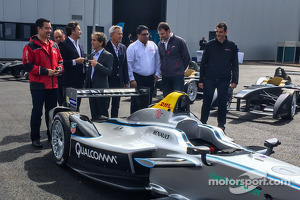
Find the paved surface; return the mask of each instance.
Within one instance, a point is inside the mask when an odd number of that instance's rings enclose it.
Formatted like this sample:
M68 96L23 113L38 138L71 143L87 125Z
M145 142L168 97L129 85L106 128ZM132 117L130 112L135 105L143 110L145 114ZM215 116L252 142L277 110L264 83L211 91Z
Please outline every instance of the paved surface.
M111 188L87 179L67 168L66 169L58 167L53 160L49 145L46 139L45 124L43 120L41 129L42 141L44 148L40 150L32 148L29 135L29 123L31 108L31 100L28 81L22 79L18 80L8 75L0 76L0 190L0 199L99 199L103 200L108 199L112 200L117 199L149 199L148 195L144 193L134 193L126 192ZM230 111L228 115L228 122L226 128L226 132L230 137L234 138L237 143L245 146L250 145L257 145L262 146L265 139L276 137L282 142L282 145L276 148L273 157L298 166L300 165L300 114L296 114L294 120L290 121L278 121L274 120L269 117L233 111ZM240 83L234 92L241 90L243 86L252 84L261 76L267 75L272 76L277 66L269 64L254 63L248 63L240 66ZM291 76L293 83L300 84L300 75L295 75L300 72L300 67L294 66L285 66L286 71L293 72ZM125 117L129 115L129 99L122 99L121 106L120 117ZM198 99L191 106L191 111L199 117L201 108L202 100ZM85 98L82 105L81 112L90 116L88 102ZM216 125L216 111L212 111L208 124ZM158 98L155 99L156 103L163 96L159 93Z

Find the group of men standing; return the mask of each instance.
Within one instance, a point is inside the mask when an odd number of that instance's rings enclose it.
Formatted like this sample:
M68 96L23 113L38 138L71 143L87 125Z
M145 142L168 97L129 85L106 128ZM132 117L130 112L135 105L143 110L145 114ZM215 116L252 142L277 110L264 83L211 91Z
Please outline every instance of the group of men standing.
M64 105L66 90L67 87L79 88L111 88L130 87L139 87L141 86L150 88L150 98L140 101L132 96L130 112L133 113L139 109L147 107L151 102L155 83L160 75L162 76L163 90L163 95L166 96L174 90L184 91L184 73L190 61L190 57L186 43L183 39L173 34L170 30L169 25L165 22L161 22L157 28L161 40L157 46L154 42L149 40L149 29L144 25L138 26L136 31L138 39L130 45L127 49L121 42L123 34L121 26L112 26L109 30L110 39L108 42L104 33L100 32L94 32L91 36L91 41L94 51L89 57L89 67L86 67L84 60L85 55L82 46L79 42L82 32L77 22L71 22L66 25L66 39L62 30L56 30L54 33L55 44L50 38L51 30L51 25L50 21L42 18L36 21L36 25L38 34L32 37L29 43L24 47L23 54L23 63L29 74L30 88L33 106L30 123L32 145L38 148L42 148L40 141L40 128L43 105L45 104L45 117L47 128L48 140L51 140L48 124L48 113L57 103L57 96L59 105ZM110 102L110 98L89 98L92 120L102 119L109 116L108 111ZM229 86L228 73L232 72L228 64L226 70L227 73L222 77L209 75L211 67L201 67L201 73L205 78L200 80L199 86L205 88L209 77L217 78L213 84L219 89L219 80L226 80ZM118 113L120 101L120 97L115 97L111 99L111 117L118 117ZM205 65L210 66L210 55L204 53L204 60L208 61ZM211 87L208 91L204 89L205 93L211 94ZM237 84L236 75L233 83ZM80 98L78 101L78 110L80 105ZM205 101L207 106L208 97ZM209 52L214 51L213 47ZM204 120L203 123L207 123L202 115ZM213 66L218 63L212 63Z

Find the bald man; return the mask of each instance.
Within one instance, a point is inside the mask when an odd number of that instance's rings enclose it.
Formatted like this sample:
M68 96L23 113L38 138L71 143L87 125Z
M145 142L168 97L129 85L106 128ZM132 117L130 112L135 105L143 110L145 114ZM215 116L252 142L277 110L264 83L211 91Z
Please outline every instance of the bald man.
M59 44L61 42L65 40L65 35L63 31L64 30L58 29L57 28L54 32L54 39L55 43Z
M63 91L62 81L62 77L60 76L58 76L58 96L57 100L59 105L62 106L64 102ZM57 28L54 32L54 40L57 45L61 42L65 40L65 35L63 31L64 30L58 29Z

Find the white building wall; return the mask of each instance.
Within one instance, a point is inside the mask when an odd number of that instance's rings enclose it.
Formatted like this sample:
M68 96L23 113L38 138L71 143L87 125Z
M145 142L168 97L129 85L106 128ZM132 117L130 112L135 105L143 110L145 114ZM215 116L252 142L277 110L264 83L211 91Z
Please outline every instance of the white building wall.
M93 4L94 0L31 0L0 0L0 21L8 22L29 23L35 23L36 19L41 18L45 18L50 20L52 24L66 25L68 22L72 21L72 15L81 15L83 20L75 20L78 21L83 32L82 37L80 41L83 45L86 53L87 51L87 26L93 26ZM98 26L103 26L106 34L108 37L108 30L112 23L112 0L96 0L96 20L95 24ZM0 41L0 58L22 58L22 51L27 42L19 41Z
M199 41L204 35L208 40L208 35L209 31L213 31L219 22L224 21L228 23L228 38L236 43L241 51L245 53L245 60L275 60L276 53L277 41L296 41L299 39L300 23L300 0L288 0L284 1L280 0L217 0L167 0L167 21L171 27L171 31L184 38L187 42L191 55L195 57L195 51L199 49Z

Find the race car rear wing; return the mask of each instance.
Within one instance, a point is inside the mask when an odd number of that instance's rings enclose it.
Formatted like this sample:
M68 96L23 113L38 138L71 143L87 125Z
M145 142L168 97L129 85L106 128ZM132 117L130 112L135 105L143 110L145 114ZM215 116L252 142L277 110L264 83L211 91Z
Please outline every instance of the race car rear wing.
M113 88L115 89L109 88L106 89L102 88L98 88L100 89L94 88L80 89L70 88L66 88L66 99L67 107L70 107L70 109L75 111L77 110L77 106L78 98L91 98L112 97L133 97L131 96L141 97L148 96L148 106L150 103L150 89L146 87L139 87L135 88ZM144 102L146 98L142 100Z

